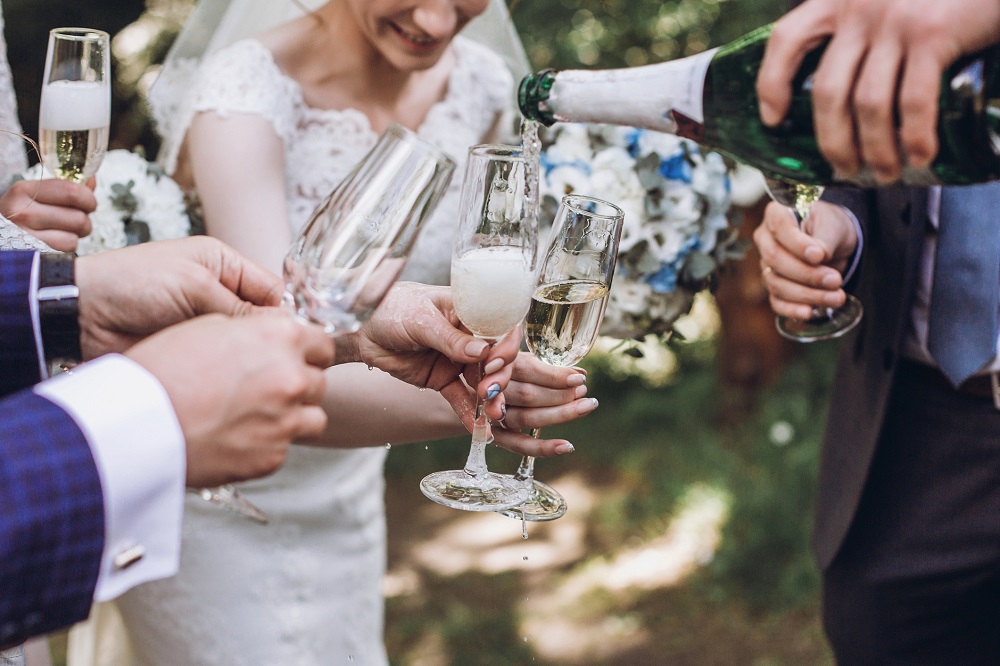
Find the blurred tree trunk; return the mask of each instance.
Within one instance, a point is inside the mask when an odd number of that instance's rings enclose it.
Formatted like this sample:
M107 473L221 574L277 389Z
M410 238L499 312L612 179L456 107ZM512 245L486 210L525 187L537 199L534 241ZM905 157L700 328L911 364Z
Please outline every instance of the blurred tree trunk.
M760 275L759 254L752 242L753 231L761 221L767 200L766 196L750 207L738 209L734 213L742 216L739 231L740 236L751 242L744 259L728 264L715 295L721 321L719 345L721 380L731 406L743 413L754 406L755 396L759 390L773 383L796 350L796 344L778 335L774 322L774 314L769 305L768 296Z

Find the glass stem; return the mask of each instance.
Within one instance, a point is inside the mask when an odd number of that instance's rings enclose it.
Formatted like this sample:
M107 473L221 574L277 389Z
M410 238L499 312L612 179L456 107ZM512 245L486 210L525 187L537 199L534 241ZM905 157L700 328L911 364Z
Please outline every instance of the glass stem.
M493 441L490 423L485 411L485 406L483 400L477 396L477 400L474 421L474 426L470 451L464 470L468 474L473 477L477 477L488 472L485 454L486 446ZM483 363L479 362L480 377L483 377Z
M515 479L519 481L528 481L533 479L533 474L535 459L533 456L523 456L518 469L514 476ZM538 439L541 432L541 428L536 428L532 430L531 436L536 439Z

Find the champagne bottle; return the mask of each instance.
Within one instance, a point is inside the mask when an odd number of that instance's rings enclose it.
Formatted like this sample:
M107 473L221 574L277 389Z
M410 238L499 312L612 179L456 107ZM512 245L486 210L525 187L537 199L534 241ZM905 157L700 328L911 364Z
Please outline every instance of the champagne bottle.
M549 126L559 121L625 125L681 135L762 170L766 175L809 184L826 185L834 182L833 172L819 151L813 128L811 81L825 45L808 54L794 80L792 103L787 117L777 128L767 127L760 121L755 81L771 29L770 24L720 48L674 61L619 70L544 70L525 77L519 86L519 106L524 117ZM901 181L909 185L966 184L1000 179L1000 46L959 60L944 73L941 88L938 125L939 152L933 163L926 169L904 168ZM848 182L867 188L876 185L871 173L864 170Z

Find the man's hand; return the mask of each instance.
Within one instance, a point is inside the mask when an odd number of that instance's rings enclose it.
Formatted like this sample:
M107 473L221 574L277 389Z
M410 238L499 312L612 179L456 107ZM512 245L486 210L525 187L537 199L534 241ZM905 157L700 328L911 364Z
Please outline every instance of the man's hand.
M814 121L819 147L839 177L854 176L863 165L871 166L878 180L887 183L898 179L903 161L917 168L929 165L938 151L936 126L941 75L961 55L977 52L1000 40L1000 3L988 0L808 0L775 23L756 83L764 123L776 126L787 112L791 96L791 82L805 54L831 38L813 80Z
M754 232L754 241L761 256L762 275L770 296L770 303L776 314L800 320L808 319L812 314L812 307L840 307L847 298L842 288L843 275L858 243L854 222L840 206L821 201L814 204L809 215L800 228L795 217L787 208L776 203L769 204L765 210L764 219Z
M39 180L21 180L14 182L0 198L0 214L41 240L54 249L63 252L71 252L76 250L78 239L90 235L92 227L89 214L97 208L97 202L93 192L95 182L93 178L85 185L52 178Z
M80 290L79 313L83 358L90 359L105 353L123 351L145 337L166 327L202 314L214 313L242 315L252 312L256 306L274 306L279 305L283 288L281 280L215 239L200 236L171 241L148 243L79 258L76 262L76 283Z
M510 376L509 364L516 358L520 341L520 330L510 333L493 347L461 329L459 319L455 313L449 288L402 282L392 287L379 306L357 334L337 337L337 362L359 361L384 370L396 378L416 386L440 391L462 418L474 405L460 376L464 365L483 362L486 374L477 385L478 394L485 399L492 399L506 386ZM487 407L487 414L494 419L501 418L500 404L492 400Z
M318 437L326 427L326 413L318 405L325 391L324 369L333 363L333 346L328 336L318 327L303 325L286 316L254 316L235 319L210 314L166 329L129 348L124 354L151 372L163 385L171 401L185 437L188 463L186 481L190 487L202 487L266 475L280 468L291 442Z

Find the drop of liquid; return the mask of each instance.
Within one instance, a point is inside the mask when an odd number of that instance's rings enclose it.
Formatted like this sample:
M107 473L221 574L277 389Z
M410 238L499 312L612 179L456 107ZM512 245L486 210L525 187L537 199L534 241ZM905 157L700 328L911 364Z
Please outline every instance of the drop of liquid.
M387 450L391 449L391 443L386 443L385 447Z

